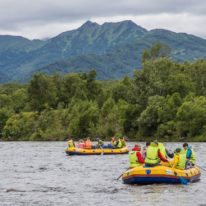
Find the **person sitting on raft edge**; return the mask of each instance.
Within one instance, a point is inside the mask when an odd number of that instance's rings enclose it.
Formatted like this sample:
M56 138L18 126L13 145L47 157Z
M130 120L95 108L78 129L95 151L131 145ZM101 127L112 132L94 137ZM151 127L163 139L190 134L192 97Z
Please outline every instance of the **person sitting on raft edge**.
M112 136L111 141L108 145L108 148L113 149L115 149L116 141L115 137L113 137Z
M78 148L80 148L84 149L85 147L85 143L81 138L78 142L78 146L77 144Z
M92 143L89 137L88 136L85 142L85 149L92 149Z
M126 142L125 137L124 137L120 138L120 139L122 143L122 148L126 147Z
M187 163L186 163L188 168L189 167L190 167L195 165L196 159L196 155L192 147L193 146L189 146L188 143L184 143L183 146L183 148L186 154Z
M104 148L104 141L103 141L99 138L97 138L97 143L95 148Z
M68 146L68 148L74 148L75 147L75 143L74 143L73 139L69 139L67 142Z
M183 170L186 168L186 152L183 150L185 149L177 148L176 149L174 152L174 159L172 163L171 162L171 167L174 168L178 169Z
M168 162L169 164L169 162L166 158L161 152L158 146L158 142L156 141L152 142L151 142L147 149L146 153L145 164L146 167L153 167L159 165L160 161L160 160L164 162Z
M144 160L141 153L141 146L138 144L137 144L131 149L133 150L129 152L129 158L130 164L130 168L132 168L140 166L144 164Z
M126 146L126 142L124 137L121 137L120 139L119 137L116 143L115 148L120 149Z

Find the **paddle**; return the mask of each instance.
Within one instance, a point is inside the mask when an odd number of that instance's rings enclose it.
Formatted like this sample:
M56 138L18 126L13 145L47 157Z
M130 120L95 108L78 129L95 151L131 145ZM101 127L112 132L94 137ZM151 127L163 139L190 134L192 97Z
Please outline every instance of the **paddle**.
M201 170L206 171L206 169L205 169L198 165L195 165L201 169Z
M181 184L186 185L188 184L187 178L186 180L184 177L179 177L180 181Z
M115 180L118 180L122 177L125 172L124 172ZM126 171L130 169L130 168L131 167L127 168L127 170Z
M119 180L122 176L124 173L123 173L115 180Z

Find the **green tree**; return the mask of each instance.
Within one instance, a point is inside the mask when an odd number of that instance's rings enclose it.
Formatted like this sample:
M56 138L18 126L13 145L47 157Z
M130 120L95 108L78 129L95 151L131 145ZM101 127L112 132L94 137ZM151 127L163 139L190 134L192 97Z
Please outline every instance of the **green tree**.
M85 81L87 89L87 98L90 100L94 100L99 96L102 94L102 89L100 83L96 81L96 75L97 75L95 70L92 70L87 73L84 73L80 75L83 80Z
M17 140L29 140L31 136L34 132L36 128L36 122L37 114L34 112L23 112L19 114L14 114L9 117L3 129L3 139L8 140L16 141Z
M133 102L142 105L147 105L147 101L149 97L155 95L164 96L171 95L174 93L179 93L183 97L187 95L191 92L194 92L194 84L189 74L186 74L180 70L182 69L179 64L175 63L168 59L163 59L159 59L155 62L147 61L144 65L143 69L140 71L136 71L134 76L133 83L133 96L132 94Z
M194 82L196 94L199 96L203 95L206 96L206 60L199 60L191 64L184 64L185 70L185 72L190 73L191 77Z
M104 104L100 111L101 113L99 123L97 129L97 134L105 138L106 137L110 137L117 134L121 135L125 134L124 128L126 120L126 113L129 107L129 105L126 101L122 100L121 100L116 103L115 102L112 98L109 98Z
M73 101L70 106L69 111L70 109L69 120L69 131L71 135L77 138L83 138L89 135L91 135L91 130L96 127L97 124L99 120L99 110L97 104L94 102L88 101L84 101L78 100L80 101Z
M12 106L15 112L18 113L24 109L28 101L28 98L26 89L22 88L17 90L11 95L12 102Z
M173 103L171 99L176 97L172 97L154 96L150 96L149 99L148 104L145 110L143 111L138 119L139 127L139 131L140 135L147 136L155 136L156 133L159 125L167 122L170 121L175 118L177 107L177 106L174 101Z
M72 74L68 74L63 77L63 88L61 94L61 101L64 102L65 106L68 107L71 102L73 98L82 100L86 100L87 98L87 93L86 82L82 80L79 74L71 73Z
M12 114L12 111L7 109L8 108L1 108L0 111L0 138L2 138L3 129L8 119Z
M0 108L4 108L3 107L7 108L11 108L12 106L12 100L10 96L6 94L0 94Z
M169 57L171 52L171 50L169 46L165 44L158 42L154 44L153 45L150 49L145 49L143 50L142 59L143 64L146 61L153 61L159 58L165 57Z
M191 138L204 133L205 132L206 124L206 97L201 96L199 97L190 97L187 99L185 101L179 108L177 112L177 125L178 133L179 137L190 138Z
M56 104L56 100L57 96L56 94L57 92L56 87L51 78L45 75L40 73L41 74L35 74L29 84L28 89L28 96L31 107L33 109L40 112L44 110L45 108L50 107L54 107Z

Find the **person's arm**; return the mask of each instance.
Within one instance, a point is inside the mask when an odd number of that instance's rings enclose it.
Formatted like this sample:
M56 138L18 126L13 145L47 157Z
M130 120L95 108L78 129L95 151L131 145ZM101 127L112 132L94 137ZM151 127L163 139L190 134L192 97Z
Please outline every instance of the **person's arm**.
M140 163L144 164L144 160L140 152L137 152L136 155L139 163Z
M170 162L163 156L165 155L161 155L163 154L159 151L161 150L158 150L158 157L159 157L161 161L166 162Z

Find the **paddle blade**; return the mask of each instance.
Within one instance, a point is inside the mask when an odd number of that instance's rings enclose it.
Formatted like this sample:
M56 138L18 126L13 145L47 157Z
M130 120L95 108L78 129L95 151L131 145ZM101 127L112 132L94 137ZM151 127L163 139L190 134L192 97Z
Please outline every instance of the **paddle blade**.
M186 180L184 177L179 177L180 181L181 184L186 185L188 184L187 178Z

